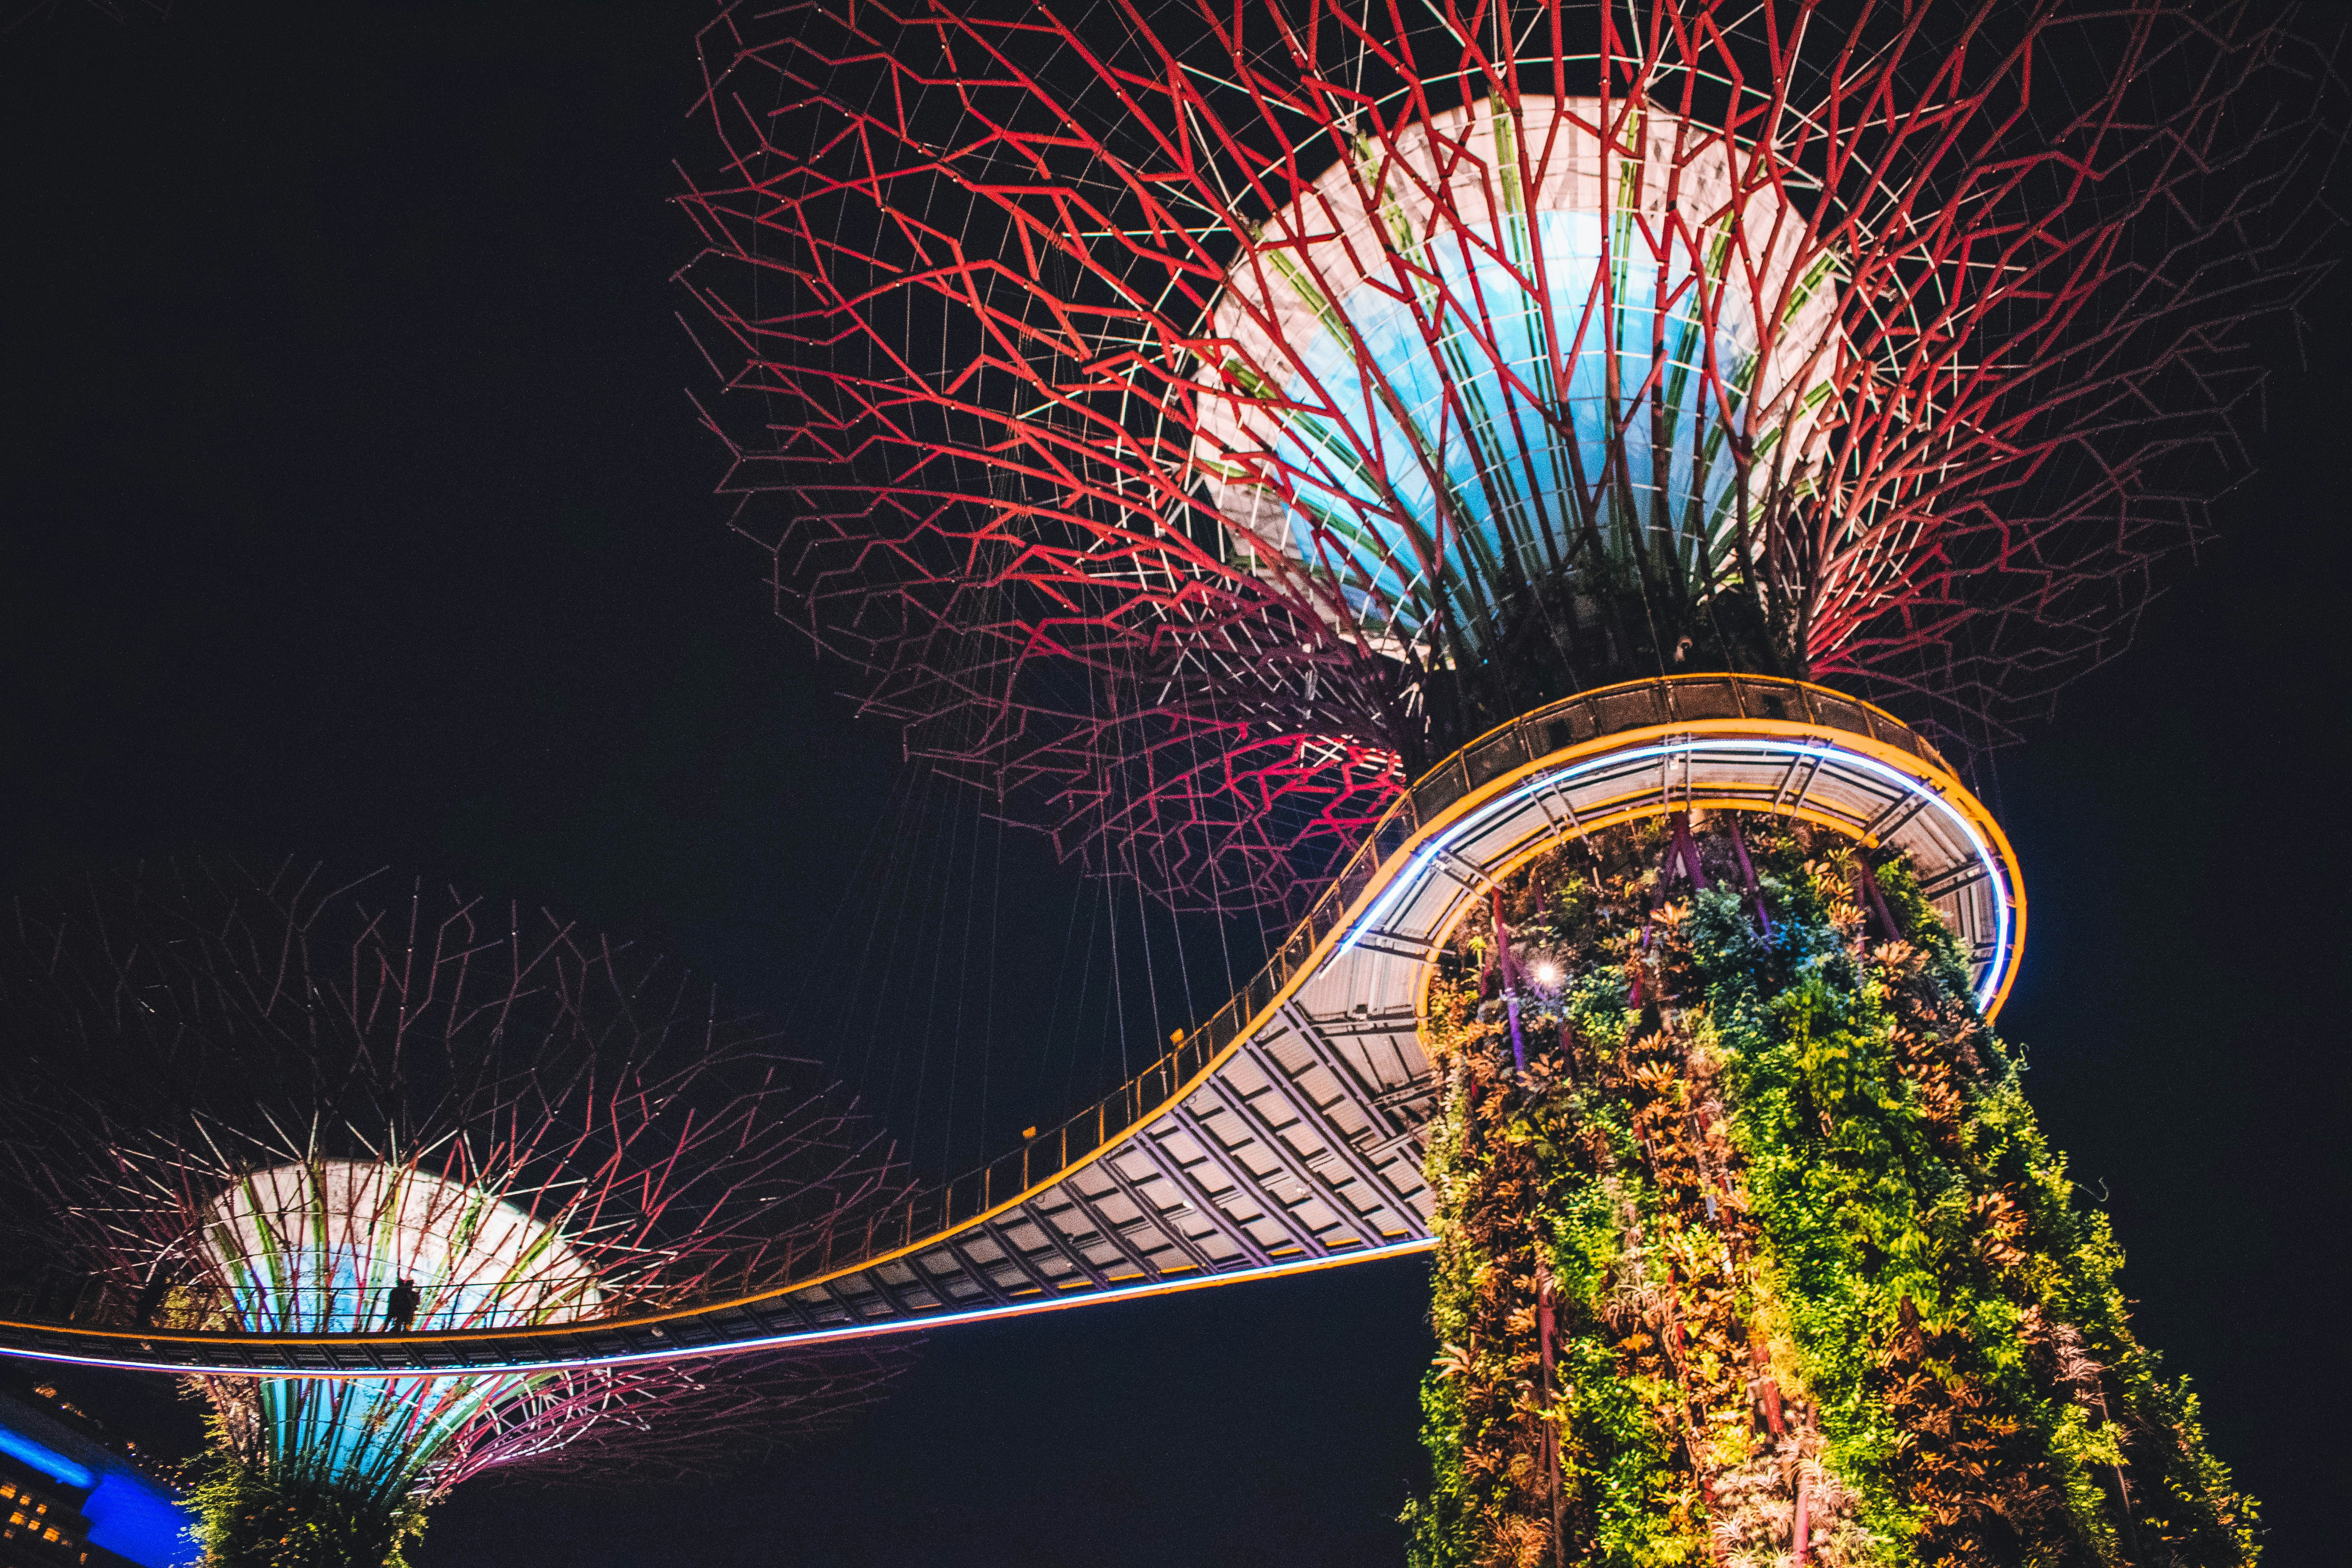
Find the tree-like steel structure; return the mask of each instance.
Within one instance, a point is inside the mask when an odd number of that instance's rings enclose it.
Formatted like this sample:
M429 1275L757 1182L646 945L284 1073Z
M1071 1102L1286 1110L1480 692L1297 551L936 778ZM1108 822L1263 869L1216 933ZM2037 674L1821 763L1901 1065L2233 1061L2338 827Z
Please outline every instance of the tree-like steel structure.
M1433 1322L1443 1349L1423 1393L1434 1484L1407 1512L1423 1563L1629 1563L2220 1564L2255 1559L2258 1513L2206 1447L2199 1402L2134 1335L2116 1275L2123 1260L2105 1215L2082 1199L2021 1092L2022 1062L1984 1025L1962 953L1906 862L1796 821L1730 810L1598 832L1502 879L1482 918L1458 930L1422 1022L1422 1041L1445 1082L1426 1161L1438 1211Z
M675 966L548 917L369 877L344 885L299 864L256 876L232 865L193 865L96 880L59 909L14 908L0 947L0 1018L12 1064L5 1231L16 1282L52 1276L75 1293L47 1310L129 1327L374 1335L528 1325L654 1310L782 1279L904 1183L889 1147L812 1064L782 1055L756 1020L721 1014L709 988ZM745 1444L834 1422L875 1397L901 1358L854 1350L583 1371L366 1380L197 1377L215 1434L197 1491L208 1563L341 1564L395 1561L433 1502L469 1476L521 1467L654 1476L722 1461Z
M2177 0L1297 0L1013 7L844 1L727 12L704 34L705 112L721 151L684 197L707 247L681 273L726 385L709 419L733 448L737 526L772 549L780 610L867 671L869 708L1099 870L1138 877L1180 905L1266 910L1311 891L1421 765L1551 699L1622 680L1732 669L1826 681L1885 701L1968 750L2001 742L2059 687L2126 640L2161 558L2195 542L2237 460L2230 420L2260 383L2246 331L2313 283L2311 58L2274 15ZM1479 881L1482 918L1437 935L1416 1007L1438 1105L1426 1134L1441 1356L1423 1390L1433 1488L1408 1513L1426 1563L2239 1563L2255 1552L2254 1512L2204 1448L2195 1404L2130 1334L2110 1235L2041 1137L1954 939L1904 858L1777 795L1696 785L1661 761L1574 847Z
M1730 667L1836 681L1983 746L2127 637L2157 559L2194 541L2235 459L2229 418L2257 382L2238 330L2309 281L2296 223L2310 180L2294 39L2244 6L1977 0L1431 4L1256 0L1242 5L814 4L727 12L702 37L717 156L683 198L708 244L681 275L727 388L709 418L732 447L739 526L772 548L780 610L870 672L869 708L904 724L910 748L991 791L1098 869L1136 874L1185 905L1292 905L1420 765L1544 700L1627 677Z

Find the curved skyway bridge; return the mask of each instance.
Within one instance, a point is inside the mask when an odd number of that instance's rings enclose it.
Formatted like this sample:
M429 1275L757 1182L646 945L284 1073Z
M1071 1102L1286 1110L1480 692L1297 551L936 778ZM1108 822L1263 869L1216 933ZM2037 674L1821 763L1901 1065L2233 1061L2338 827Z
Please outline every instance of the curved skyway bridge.
M801 1279L770 1290L655 1315L482 1331L286 1335L158 1331L20 1310L0 1322L0 1354L138 1369L358 1377L590 1365L831 1342L1126 1299L1391 1257L1430 1246L1433 1199L1423 1179L1423 1134L1439 1092L1417 1030L1439 952L1456 925L1510 871L1562 840L1630 820L1697 808L1774 813L1900 850L1971 957L1980 1007L1997 1012L2017 971L2027 911L2014 854L1995 822L1925 739L1879 710L1813 685L1751 676L1686 676L1601 689L1535 711L1467 746L1406 791L1266 967L1220 1011L1114 1094L954 1182L919 1193L833 1243Z

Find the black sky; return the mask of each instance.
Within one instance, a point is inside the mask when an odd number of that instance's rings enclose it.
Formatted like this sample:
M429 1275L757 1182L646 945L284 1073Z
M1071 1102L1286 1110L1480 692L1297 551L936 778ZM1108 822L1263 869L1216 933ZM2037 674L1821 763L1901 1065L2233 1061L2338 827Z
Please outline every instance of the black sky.
M0 39L0 888L188 850L393 863L536 901L668 945L740 994L783 1006L825 982L802 973L894 780L895 739L853 722L837 684L768 617L758 553L722 531L718 453L684 396L708 374L675 324L668 278L692 237L666 198L687 155L697 6L520 4L306 6L183 0L168 21L116 26L74 7ZM2224 503L2225 543L2179 577L2132 655L2070 692L2058 723L2000 762L1993 800L2027 868L2032 932L2003 1031L2031 1049L2035 1101L2081 1182L2110 1194L2143 1334L2202 1390L2215 1448L2269 1506L2274 1563L2328 1561L2352 1476L2345 1410L2344 736L2347 325L2340 280L2321 293L2305 334L2264 340L2280 370L2253 446L2262 472ZM1410 1261L941 1335L890 1404L854 1430L709 1489L462 1491L436 1518L418 1564L1315 1564L1401 1562L1393 1515L1416 1475L1414 1383L1429 1352L1421 1267ZM83 1378L90 1400L187 1441L191 1416L153 1387ZM1011 841L1013 922L1065 921L1066 886ZM1015 1012L1046 985L1016 952L999 975L998 1007Z

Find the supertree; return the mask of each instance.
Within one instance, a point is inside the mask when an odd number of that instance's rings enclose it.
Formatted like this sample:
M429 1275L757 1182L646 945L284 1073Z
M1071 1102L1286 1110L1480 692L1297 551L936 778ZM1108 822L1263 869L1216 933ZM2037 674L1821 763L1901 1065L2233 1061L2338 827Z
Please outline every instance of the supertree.
M728 386L710 420L733 447L740 526L772 550L780 610L867 670L870 710L904 723L910 748L1004 798L1097 868L1135 872L1185 904L1289 906L1419 767L1541 700L1626 677L1728 667L1835 681L1895 702L1972 747L2000 740L2063 680L2121 646L2161 555L2193 542L2235 456L2227 416L2257 383L2235 331L2311 276L2281 208L2305 201L2307 141L2288 37L2236 5L1905 3L1395 7L1360 0L979 15L973 6L802 5L722 16L702 40L719 160L684 199L709 244L682 273Z
M52 909L18 901L0 943L0 1015L10 1064L5 1235L14 1280L58 1279L77 1320L142 1328L352 1335L358 1367L373 1337L540 1324L653 1310L787 1274L840 1223L902 1185L889 1148L812 1064L782 1055L756 1020L721 1013L711 990L677 967L551 918L373 876L344 883L299 863L256 874L227 863L155 868L91 881ZM331 1378L196 1376L213 1438L194 1474L207 1563L396 1563L434 1502L467 1477L529 1467L582 1474L695 1472L761 1438L821 1427L872 1400L903 1357L852 1351L495 1375Z
M1897 0L1381 5L1376 0L992 8L942 1L728 8L702 37L714 159L684 195L706 247L681 273L725 389L707 416L732 450L738 527L772 551L779 611L866 672L868 708L1072 853L1190 908L1295 908L1431 762L1549 700L1647 678L1659 712L1710 711L1665 689L1709 670L1823 681L1892 705L1965 754L2010 741L2062 683L2122 647L2167 555L2196 542L2239 459L2231 420L2261 382L2245 331L2310 286L2316 72L2284 22L2242 5ZM1672 770L1600 826L1495 879L1440 942L1418 1005L1440 1098L1428 1127L1442 1356L1424 1390L1435 1487L1410 1513L1429 1562L2226 1562L2252 1555L2252 1514L2124 1321L2113 1240L2040 1136L1952 931L1877 830L1832 831L1789 789L1676 803ZM1932 750L1907 742L1948 799L1967 793Z

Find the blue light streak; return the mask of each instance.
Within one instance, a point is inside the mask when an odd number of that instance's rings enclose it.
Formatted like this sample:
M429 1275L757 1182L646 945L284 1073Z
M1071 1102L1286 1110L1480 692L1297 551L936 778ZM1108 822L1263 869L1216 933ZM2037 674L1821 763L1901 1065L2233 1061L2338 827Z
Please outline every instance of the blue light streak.
M21 1434L0 1426L0 1452L14 1458L53 1480L76 1489L89 1489L96 1484L97 1477L91 1470Z
M75 1506L89 1521L88 1542L143 1568L172 1568L193 1562L201 1553L187 1535L195 1517L171 1490L138 1472L128 1461L101 1452L94 1464L83 1464L25 1433L0 1423L0 1451L64 1487L89 1493Z

